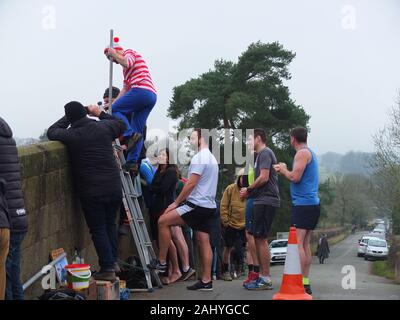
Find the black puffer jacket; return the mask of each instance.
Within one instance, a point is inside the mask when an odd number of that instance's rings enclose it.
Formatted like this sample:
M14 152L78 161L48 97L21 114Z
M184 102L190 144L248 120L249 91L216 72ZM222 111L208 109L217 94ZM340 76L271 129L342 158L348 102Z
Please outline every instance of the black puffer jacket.
M65 116L55 123L47 130L48 139L60 141L66 145L69 151L73 176L79 197L83 198L90 197L98 197L108 195L113 195L122 196L122 189L120 175L114 155L113 151L112 142L117 138L122 135L127 126L122 121L112 116L102 112L98 121L85 117L77 121L68 129L70 124Z
M20 233L26 232L28 229L28 221L27 219L21 181L20 165L15 141L12 137L12 131L8 124L0 116L0 179L4 179L6 181L5 186L5 197L7 201L11 222L11 232Z

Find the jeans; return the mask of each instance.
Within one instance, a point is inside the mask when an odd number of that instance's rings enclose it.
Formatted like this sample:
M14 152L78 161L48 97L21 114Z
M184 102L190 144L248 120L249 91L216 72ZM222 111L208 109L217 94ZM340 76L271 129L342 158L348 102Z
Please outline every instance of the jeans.
M212 266L212 276L216 276L217 274L218 255L217 247L213 247L215 248L212 248L213 253Z
M5 300L24 300L24 296L23 289L20 277L20 273L21 267L20 268L21 258L21 246L22 242L26 235L26 233L15 233L11 232L10 237L10 242L9 253L7 258L6 267L7 278L6 287Z
M10 231L9 229L4 228L0 228L0 301L4 300L5 296L6 282L6 264L7 256L9 251Z
M135 133L141 133L142 137L135 146L129 153L127 157L127 161L134 162L138 161L143 145L143 135L147 119L149 115L156 103L157 99L157 95L149 90L138 88L133 88L120 98L116 100L112 107L112 114L116 117L124 121L128 129L125 131L124 136L126 138L131 136Z
M117 229L116 220L122 199L122 195L114 196L105 196L81 198L81 203L84 213L87 225L90 231L92 238L99 260L99 264L102 272L107 271L113 271L118 258L117 243Z

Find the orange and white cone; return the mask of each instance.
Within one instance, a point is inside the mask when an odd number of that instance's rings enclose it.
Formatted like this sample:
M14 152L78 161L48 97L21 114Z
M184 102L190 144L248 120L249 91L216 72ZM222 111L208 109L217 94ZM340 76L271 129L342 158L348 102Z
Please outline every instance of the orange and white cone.
M298 247L296 231L296 227L291 227L290 229L287 249L287 253L285 263L284 272L281 285L280 292L273 296L273 300L312 300L312 296L306 293L303 284L299 251Z

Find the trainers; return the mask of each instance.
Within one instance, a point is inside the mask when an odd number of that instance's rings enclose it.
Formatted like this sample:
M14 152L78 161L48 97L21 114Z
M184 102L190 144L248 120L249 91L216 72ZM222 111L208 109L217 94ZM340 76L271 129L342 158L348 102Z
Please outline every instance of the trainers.
M157 271L161 274L165 274L167 272L168 268L167 263L163 264L161 264L159 260L154 260L156 261L152 261L148 266L149 268Z
M187 272L182 272L182 275L180 279L178 280L181 281L186 281L192 277L192 276L196 274L196 271L194 269L190 268L189 269Z
M271 281L265 282L260 276L259 278L250 282L245 285L245 288L248 290L269 290L273 289Z
M127 161L122 167L122 168L125 172L132 173L137 175L139 168L138 164L134 162Z
M251 271L248 276L246 280L243 282L243 286L247 285L246 284L259 278L259 273L258 273Z
M125 141L125 143L127 147L127 152L129 153L135 146L142 137L142 134L138 133L135 133Z
M93 276L94 280L99 281L106 281L115 282L116 280L116 275L114 271L98 271L100 272L96 272Z
M305 292L310 295L312 295L312 293L311 286L309 285L304 285Z
M213 286L212 281L205 283L201 280L199 280L199 281L192 285L187 287L188 290L199 291L211 291L213 290Z
M231 275L229 271L225 271L221 276L221 279L225 281L231 281L233 280Z

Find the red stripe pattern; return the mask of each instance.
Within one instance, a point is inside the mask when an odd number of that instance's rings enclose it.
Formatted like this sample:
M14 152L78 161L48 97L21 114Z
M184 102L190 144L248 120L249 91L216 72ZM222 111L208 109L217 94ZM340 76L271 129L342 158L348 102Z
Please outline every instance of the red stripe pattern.
M156 94L157 92L153 82L148 68L146 63L141 55L137 52L130 49L128 49L123 52L123 56L124 56L127 62L128 66L123 68L124 82L124 87L128 90L132 88L139 88L149 90Z

